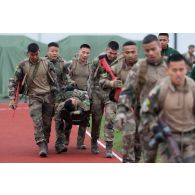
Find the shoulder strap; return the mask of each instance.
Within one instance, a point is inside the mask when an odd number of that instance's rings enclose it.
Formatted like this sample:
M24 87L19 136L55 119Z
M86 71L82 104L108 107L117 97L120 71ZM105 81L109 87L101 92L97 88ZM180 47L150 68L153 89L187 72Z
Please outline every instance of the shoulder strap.
M146 60L141 60L139 66L137 74L138 73L137 77L136 86L137 91L136 89L136 99L139 98L141 92L146 81L146 75L148 70L148 66L146 62Z

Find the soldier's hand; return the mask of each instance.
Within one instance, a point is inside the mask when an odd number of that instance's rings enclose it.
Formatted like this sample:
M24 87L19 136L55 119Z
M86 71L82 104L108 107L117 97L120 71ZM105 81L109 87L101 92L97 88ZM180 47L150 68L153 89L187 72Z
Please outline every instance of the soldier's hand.
M16 108L17 107L14 99L11 99L9 103L9 108L13 109L14 111Z
M110 81L110 84L112 88L122 88L122 81L120 80L116 80L118 79Z
M120 113L116 115L115 122L115 128L116 128L121 130L124 126L127 121L126 120L126 115L124 113Z

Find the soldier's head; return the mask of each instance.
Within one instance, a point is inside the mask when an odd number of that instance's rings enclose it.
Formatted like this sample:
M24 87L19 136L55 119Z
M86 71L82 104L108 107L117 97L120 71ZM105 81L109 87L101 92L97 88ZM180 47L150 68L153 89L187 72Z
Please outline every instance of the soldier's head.
M189 53L193 54L195 50L195 46L193 45L189 45L188 48Z
M58 58L59 54L59 44L55 42L50 42L48 45L48 52L47 53L48 57L52 60L56 60Z
M147 61L150 63L155 63L160 61L162 57L161 56L161 49L160 44L156 35L151 34L147 35L142 41L143 45L144 52L147 58Z
M160 42L161 47L162 49L166 49L168 47L169 39L169 34L167 33L159 33L158 38Z
M91 47L87 44L83 44L80 46L79 53L79 59L82 63L86 63L90 55Z
M80 100L76 98L72 97L73 98L69 98L68 101L67 99L64 105L64 108L67 110L65 111L71 112L76 110L80 102Z
M128 41L123 44L122 52L124 57L127 64L134 64L137 60L138 56L138 52L137 47L135 42L132 41Z
M110 41L107 46L106 50L106 54L109 61L113 62L117 57L119 48L119 44L115 41Z
M39 48L38 44L34 43L30 43L27 48L27 52L29 59L32 63L36 63L38 61L39 57Z
M180 54L173 54L169 56L167 60L167 74L170 78L172 82L175 86L183 86L185 82L185 76L187 72L187 64L184 56Z

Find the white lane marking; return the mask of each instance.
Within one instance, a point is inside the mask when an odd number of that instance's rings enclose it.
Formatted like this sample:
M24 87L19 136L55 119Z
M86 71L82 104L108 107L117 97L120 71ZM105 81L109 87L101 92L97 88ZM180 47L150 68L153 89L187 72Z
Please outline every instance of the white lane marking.
M113 156L115 156L118 160L122 162L122 158L116 154L116 153L112 151ZM100 141L98 139L98 144L101 146L105 149L106 148L105 144L104 144ZM90 138L91 136L91 135L89 131L87 129L86 133Z

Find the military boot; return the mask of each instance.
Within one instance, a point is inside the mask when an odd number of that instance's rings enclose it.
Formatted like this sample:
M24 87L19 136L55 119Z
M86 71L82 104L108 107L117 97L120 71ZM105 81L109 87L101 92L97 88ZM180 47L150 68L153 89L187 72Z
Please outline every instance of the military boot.
M47 157L48 153L48 146L46 142L44 140L43 142L39 142L38 144L40 151L39 152L39 156L43 157Z
M106 144L106 155L105 153L106 158L112 158L112 152L113 142L111 141L107 141Z
M87 148L85 144L84 145L84 140L85 136L78 136L77 139L77 149L81 149L82 150Z
M63 144L59 144L55 146L56 153L59 154L63 152L67 152L68 151L67 147Z
M95 141L91 141L91 153L94 154L99 154L99 152L97 140Z

